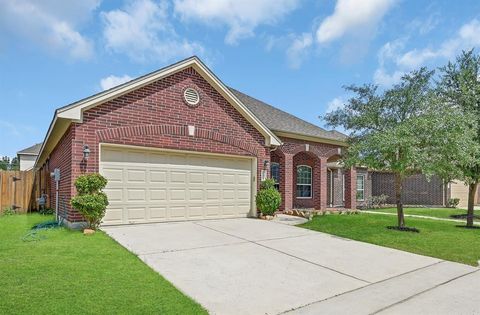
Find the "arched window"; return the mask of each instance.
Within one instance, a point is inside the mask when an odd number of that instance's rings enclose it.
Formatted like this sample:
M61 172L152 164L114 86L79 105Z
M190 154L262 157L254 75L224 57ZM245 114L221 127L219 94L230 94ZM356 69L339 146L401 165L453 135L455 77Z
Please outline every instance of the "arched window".
M275 187L278 191L279 190L280 174L280 168L279 163L273 162L272 162L270 167L271 177L275 182Z
M297 198L312 198L312 169L310 166L304 165L301 165L297 166L296 195Z

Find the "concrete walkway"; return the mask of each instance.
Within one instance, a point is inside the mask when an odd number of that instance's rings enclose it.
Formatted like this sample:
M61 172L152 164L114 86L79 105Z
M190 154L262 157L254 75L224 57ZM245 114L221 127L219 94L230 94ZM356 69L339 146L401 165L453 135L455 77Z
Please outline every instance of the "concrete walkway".
M269 221L252 219L227 219L220 220L107 227L103 228L106 232L181 290L204 306L212 314L373 314L428 314L480 314L480 269L473 267L345 239L296 227Z
M437 220L438 221L456 222L465 224L467 220L454 219L442 218L429 216L419 215L408 214L404 214L405 217L409 217L425 219ZM375 214L388 215L397 216L397 213L393 213L377 211L362 210L361 213ZM480 222L476 221L474 221L474 225L480 225Z

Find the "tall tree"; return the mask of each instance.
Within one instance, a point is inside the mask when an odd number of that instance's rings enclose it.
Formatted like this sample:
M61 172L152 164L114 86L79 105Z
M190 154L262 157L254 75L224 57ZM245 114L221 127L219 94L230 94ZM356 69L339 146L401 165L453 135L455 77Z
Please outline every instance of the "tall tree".
M18 157L13 157L10 162L10 166L9 169L12 170L19 170L19 161Z
M435 102L432 91L431 80L433 73L425 68L403 75L401 82L384 91L380 91L377 86L369 84L361 86L349 86L344 89L354 94L343 107L327 114L324 118L329 126L341 126L349 132L349 145L343 160L346 166L362 165L375 170L390 172L394 174L395 182L395 199L397 208L398 228L405 228L405 223L402 200L404 179L410 175L422 172L429 176L438 168L446 167L445 174L449 174L453 171L446 168L450 165L444 152L448 152L448 159L460 159L463 155L465 134L468 130L459 118L462 114L457 111L451 110L441 102Z
M467 218L467 227L473 227L474 219L474 202L475 196L480 179L480 153L478 149L480 145L480 55L474 53L473 49L469 51L464 51L456 58L455 62L450 62L445 66L440 68L441 76L438 85L438 90L440 98L453 109L461 109L465 116L473 116L473 120L465 119L465 124L472 128L474 131L471 136L472 143L470 155L473 159L457 163L461 170L461 175L456 179L462 179L469 186Z
M0 170L8 170L9 168L10 160L8 156L3 156L0 160Z

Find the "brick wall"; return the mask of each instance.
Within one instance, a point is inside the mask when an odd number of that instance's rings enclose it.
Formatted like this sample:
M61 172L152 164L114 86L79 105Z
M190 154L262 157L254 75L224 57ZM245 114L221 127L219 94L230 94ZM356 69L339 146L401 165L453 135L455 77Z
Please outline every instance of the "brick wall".
M71 179L68 184L72 188L74 179L84 172L98 172L99 160L98 151L100 142L151 147L251 156L256 156L258 160L257 179L260 174L264 160L270 160L270 151L264 145L264 137L191 67L166 78L155 82L86 111L83 117L83 123L73 123L74 137L71 141ZM183 101L183 91L188 87L193 87L200 93L201 103L196 107L190 107ZM85 166L82 162L84 144L89 145L91 152L90 157ZM78 213L71 211L69 215L69 222L82 219ZM197 131L193 137L188 135L186 125L194 125ZM58 155L68 143L62 143L51 155Z
M45 173L49 181L49 188L48 197L50 200L50 205L52 209L56 209L56 184L53 178L50 177L50 172L53 172L55 168L60 168L59 195L59 215L66 217L72 213L70 205L70 201L72 194L72 151L71 146L74 135L74 130L71 125L60 140L56 147L52 152L46 165L44 167L48 169Z
M444 187L440 178L433 176L429 182L423 174L417 174L407 178L404 183L404 190L402 200L403 204L416 205L444 205ZM376 196L378 195L385 194L389 196L387 203L395 203L395 196L394 175L390 173L374 172L372 174L372 194Z

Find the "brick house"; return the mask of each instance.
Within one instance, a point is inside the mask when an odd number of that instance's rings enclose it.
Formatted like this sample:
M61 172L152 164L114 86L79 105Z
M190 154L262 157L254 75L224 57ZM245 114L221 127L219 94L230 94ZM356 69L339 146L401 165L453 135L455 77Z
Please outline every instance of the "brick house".
M49 203L71 227L83 221L80 214L70 207L69 201L75 193L74 180L83 173L100 172L109 180L106 190L110 202L103 224L121 224L250 216L256 215L255 196L261 180L270 176L275 179L283 200L281 210L296 208L324 209L328 206L341 205L338 199L331 197L342 195L341 206L356 208L357 184L368 175L357 176L357 169L340 170L335 166L345 145L345 136L338 132L325 130L226 86L196 56L185 60L56 110L35 164L41 191L48 195ZM57 170L57 181L48 175ZM362 190L365 197L368 184L364 184ZM342 185L334 182L341 175Z

